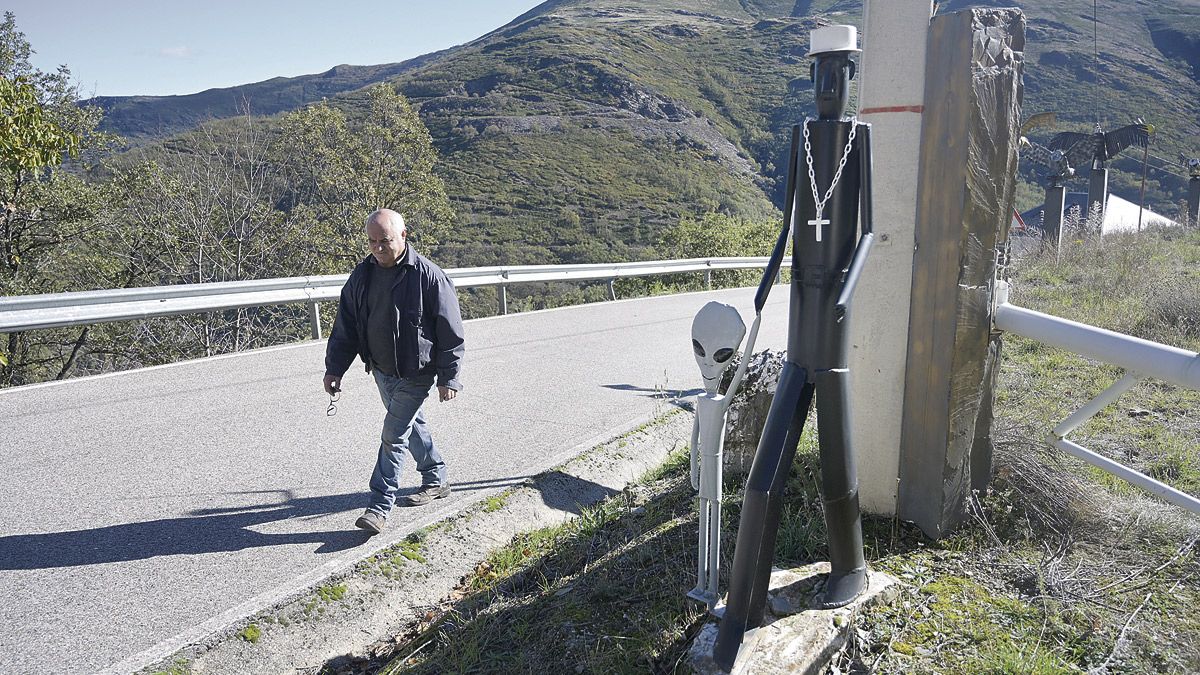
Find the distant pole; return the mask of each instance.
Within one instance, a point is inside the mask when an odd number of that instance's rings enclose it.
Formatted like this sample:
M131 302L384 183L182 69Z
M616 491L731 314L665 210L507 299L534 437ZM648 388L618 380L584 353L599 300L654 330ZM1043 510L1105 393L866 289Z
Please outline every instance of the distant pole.
M1148 153L1149 139L1148 139L1144 148L1143 167L1139 200L1139 214L1137 230L1140 233L1142 229L1142 224L1144 205L1144 200L1146 180L1147 171Z

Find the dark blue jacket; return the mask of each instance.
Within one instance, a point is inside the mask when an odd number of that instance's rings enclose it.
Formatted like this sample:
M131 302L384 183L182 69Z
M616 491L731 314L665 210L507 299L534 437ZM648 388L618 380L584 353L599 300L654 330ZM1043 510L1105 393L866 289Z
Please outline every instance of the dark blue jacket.
M404 378L436 373L436 383L458 391L463 388L458 378L464 350L464 334L459 305L453 284L441 268L416 252L410 244L397 264L402 267L392 287L392 296L396 311L393 334L397 375ZM371 267L378 264L369 254L351 273L341 292L337 316L328 341L325 363L326 374L342 377L357 355L362 359L369 373L372 367L366 331L368 308L368 289L371 279Z

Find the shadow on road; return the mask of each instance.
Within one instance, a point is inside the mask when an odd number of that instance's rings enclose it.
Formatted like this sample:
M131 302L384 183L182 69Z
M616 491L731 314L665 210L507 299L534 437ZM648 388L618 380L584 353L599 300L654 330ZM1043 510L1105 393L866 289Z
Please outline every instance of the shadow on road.
M694 396L704 393L704 388L696 388L684 390L655 388L649 388L628 384L606 384L601 386L604 388L621 391L644 392L648 397L655 398L661 398L667 400L674 400Z
M189 516L117 525L85 530L0 537L0 570L43 569L145 559L161 556L210 553L289 544L320 543L317 553L328 554L350 549L367 541L368 535L360 530L349 529L334 531L300 532L272 534L255 531L253 527L288 519L318 516L357 509L362 506L365 496L360 492L315 497L297 498L284 491L285 498L275 503L253 506L194 510Z

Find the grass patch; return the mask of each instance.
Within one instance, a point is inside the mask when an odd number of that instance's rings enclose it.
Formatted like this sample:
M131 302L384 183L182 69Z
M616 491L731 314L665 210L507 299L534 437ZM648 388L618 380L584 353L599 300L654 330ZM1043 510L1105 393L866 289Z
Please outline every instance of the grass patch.
M346 584L332 584L319 587L316 592L317 596L321 601L326 603L340 601L343 597L347 589Z
M155 671L152 675L188 675L191 673L190 660L183 658L176 658L172 664L165 670Z
M484 500L482 510L486 513L491 513L500 510L505 504L509 495L510 494L506 492L498 495L489 496Z
M239 637L248 642L254 644L258 642L261 637L262 633L261 629L256 624L252 623L244 628L238 633Z
M912 526L890 518L864 517L863 536L869 563L900 578L905 589L895 603L859 614L849 645L834 658L839 673L1074 673L1085 671L1148 673L1200 673L1200 525L1049 448L1042 441L1054 424L1120 376L1115 369L1007 335L996 407L994 477L989 493L972 498L970 520L942 541L931 541ZM487 559L464 582L458 600L375 664L384 673L488 672L690 673L684 654L705 616L684 594L695 584L696 515L686 447L629 489L584 512L572 523L522 534ZM1018 263L1016 303L1118 330L1140 325L1151 338L1192 349L1186 322L1150 320L1153 310L1131 318L1129 307L1148 307L1157 279L1194 274L1200 236L1149 236L1128 244L1165 266L1135 273L1119 255L1113 272L1078 268L1103 264L1108 257L1083 249L1051 268L1043 256ZM1145 381L1073 436L1086 445L1132 463L1182 489L1197 492L1197 394ZM777 566L800 565L827 558L814 418L809 420L793 465L776 551ZM726 475L721 570L730 570L740 508L740 479ZM1142 299L1113 301L1111 315L1102 314L1105 303L1073 299L1081 280Z

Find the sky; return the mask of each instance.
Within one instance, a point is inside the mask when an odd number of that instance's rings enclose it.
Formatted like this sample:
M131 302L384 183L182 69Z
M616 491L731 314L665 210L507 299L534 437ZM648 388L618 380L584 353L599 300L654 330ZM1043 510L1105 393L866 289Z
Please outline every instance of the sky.
M293 76L322 72L338 64L367 65L393 63L470 41L503 25L537 5L539 0L286 0L7 0L0 8L14 13L18 30L24 33L35 52L30 62L45 72L66 64L84 96L157 95L185 94L266 80L276 76Z

